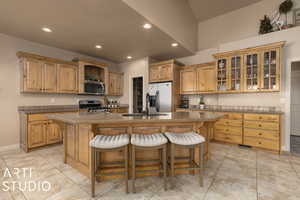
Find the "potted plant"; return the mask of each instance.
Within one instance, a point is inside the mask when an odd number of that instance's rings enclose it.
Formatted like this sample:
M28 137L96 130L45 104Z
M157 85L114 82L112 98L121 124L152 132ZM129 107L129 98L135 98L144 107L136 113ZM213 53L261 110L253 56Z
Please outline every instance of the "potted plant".
M199 105L200 109L204 109L205 107L204 97L202 96L200 96L200 98Z

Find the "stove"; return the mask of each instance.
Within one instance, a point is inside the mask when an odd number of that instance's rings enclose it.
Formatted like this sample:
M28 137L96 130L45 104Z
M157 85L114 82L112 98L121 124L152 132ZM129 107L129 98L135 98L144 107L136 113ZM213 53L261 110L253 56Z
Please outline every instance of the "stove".
M79 108L80 112L110 112L110 110L106 107L102 106L101 101L97 100L80 100L79 103Z

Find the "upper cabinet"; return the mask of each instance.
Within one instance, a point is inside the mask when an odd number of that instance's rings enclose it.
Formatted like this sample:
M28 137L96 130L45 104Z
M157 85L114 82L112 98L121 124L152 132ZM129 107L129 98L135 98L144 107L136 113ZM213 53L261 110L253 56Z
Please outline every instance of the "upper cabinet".
M166 61L157 63L154 63L149 66L149 82L152 83L164 82L173 81L176 73L176 67L178 66L182 66L182 64L174 60L170 60Z
M73 65L61 64L60 65L59 63L57 76L58 80L58 91L62 93L78 93L78 67Z
M186 66L185 69L181 70L180 73L180 94L194 94L196 91L197 87L197 83L196 78L197 80L197 75L196 71L195 66Z
M216 91L216 69L214 61L213 63L210 63L199 65L196 69L197 78L196 76L197 82L196 90L201 93L202 92L208 93Z
M18 52L17 56L20 58L21 80L21 92L40 93L71 93L78 94L78 68L76 64L72 62L63 61L46 57L36 55L22 52Z
M123 78L124 74L123 73L115 72L109 72L109 84L108 95L113 96L122 96L123 94Z
M214 56L217 61L217 85L218 92L224 93L243 92L269 92L280 91L280 87L281 79L280 81L281 69L281 61L282 50L285 42L279 42L271 44L252 48L243 49L236 51L229 52L216 54Z
M183 67L180 71L180 94L187 94L206 93L215 92L216 90L216 67L214 62L210 63L208 63L196 65L187 66Z

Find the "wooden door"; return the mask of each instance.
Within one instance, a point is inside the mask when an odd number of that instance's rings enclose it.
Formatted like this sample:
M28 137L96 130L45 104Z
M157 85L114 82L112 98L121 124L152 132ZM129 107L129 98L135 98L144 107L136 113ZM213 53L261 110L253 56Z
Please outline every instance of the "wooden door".
M211 66L213 67L201 67L197 68L197 91L202 92L212 92L216 90L216 71L215 66Z
M159 71L159 77L160 81L171 81L173 79L172 64L168 64L160 66Z
M43 75L43 90L46 92L53 93L57 92L57 65L54 63L45 62L44 64Z
M58 91L61 93L78 93L78 67L76 66L64 64L60 64L58 67Z
M42 146L46 145L46 135L45 130L47 121L34 121L28 123L28 147L30 148Z
M185 69L187 70L182 70L180 73L180 88L181 94L190 94L195 92L196 90L196 73L195 69Z
M50 121L48 122L47 123L46 132L47 140L47 144L50 144L57 143L62 141L62 135L59 125Z
M160 66L150 66L149 75L149 82L159 82L160 80Z
M109 95L115 95L117 91L116 90L116 86L117 78L115 73L110 72L109 75Z
M24 82L23 84L24 92L42 92L42 84L43 68L43 64L41 61L33 59L28 59L30 58L23 60L24 64L24 71L23 75L24 77Z
M261 57L262 58L260 66L261 75L260 76L260 87L261 91L279 91L280 87L280 70L281 72L280 65L280 59L279 53L280 55L280 50L278 49L273 49L266 51L262 52Z

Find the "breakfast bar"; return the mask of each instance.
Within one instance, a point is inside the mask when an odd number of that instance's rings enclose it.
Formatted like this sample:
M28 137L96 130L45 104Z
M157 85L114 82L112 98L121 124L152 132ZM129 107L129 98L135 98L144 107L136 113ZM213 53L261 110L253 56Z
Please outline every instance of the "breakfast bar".
M56 121L60 126L63 132L64 144L64 162L76 169L86 176L90 176L91 162L91 149L89 145L90 141L97 135L141 134L147 134L171 132L180 133L189 132L193 131L201 135L206 138L205 151L205 158L208 159L210 155L209 145L210 137L213 133L214 123L224 115L218 114L194 112L175 112L171 113L162 113L154 115L126 115L111 113L73 113L56 115L56 114L48 115L49 119ZM101 162L112 163L105 167L101 173L110 172L119 172L118 163L123 160L122 154L118 152L104 152L100 158ZM137 153L136 158L143 160L158 160L160 155L158 151L141 151ZM180 157L185 158L189 156L189 151L185 149L176 149L176 157ZM155 169L160 167L154 164L148 163L147 166L139 166L142 168ZM159 175L159 173L147 173L140 173L138 176ZM196 162L199 162L199 150L196 150L194 157ZM104 179L121 178L120 174L115 176L103 177ZM184 167L186 164L182 158L182 162L175 163L176 165ZM181 170L175 173L187 173Z

